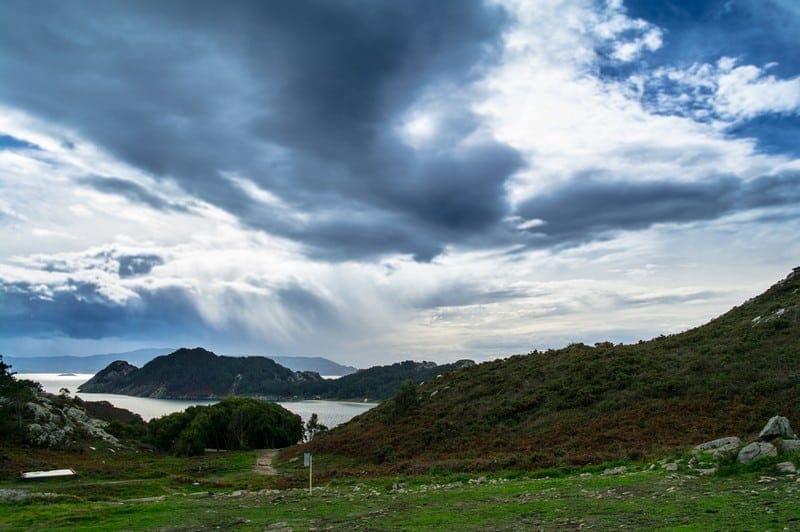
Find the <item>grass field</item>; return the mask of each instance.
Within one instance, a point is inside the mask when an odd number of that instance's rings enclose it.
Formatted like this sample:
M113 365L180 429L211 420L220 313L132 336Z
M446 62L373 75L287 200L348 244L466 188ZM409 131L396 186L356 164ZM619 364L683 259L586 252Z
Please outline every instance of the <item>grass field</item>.
M190 530L212 529L261 530L347 529L352 530L517 530L589 528L602 530L623 528L643 530L800 530L800 486L795 477L774 475L774 460L753 467L724 470L722 475L697 476L682 468L674 472L667 471L659 464L628 464L628 472L618 475L603 475L603 465L577 470L504 471L485 475L448 473L411 476L358 477L358 472L332 479L309 495L304 470L298 462L279 464L280 476L262 476L253 470L259 452L212 453L203 457L187 458L98 450L99 455L49 452L4 450L6 478L0 485L5 502L0 503L0 530L117 530L140 529ZM74 467L80 474L79 478L26 482L8 476L9 469L36 465L43 467ZM326 458L320 455L314 462L324 471Z

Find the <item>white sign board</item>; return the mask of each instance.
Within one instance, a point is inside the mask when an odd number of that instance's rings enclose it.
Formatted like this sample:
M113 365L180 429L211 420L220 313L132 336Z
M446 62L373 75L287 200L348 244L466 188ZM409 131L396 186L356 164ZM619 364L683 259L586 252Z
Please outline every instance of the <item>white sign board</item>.
M33 479L50 478L59 477L74 476L75 474L74 470L70 469L62 469L58 470L40 471L25 472L21 473L21 479Z
M304 453L304 467L308 467L310 466L311 454L309 453Z

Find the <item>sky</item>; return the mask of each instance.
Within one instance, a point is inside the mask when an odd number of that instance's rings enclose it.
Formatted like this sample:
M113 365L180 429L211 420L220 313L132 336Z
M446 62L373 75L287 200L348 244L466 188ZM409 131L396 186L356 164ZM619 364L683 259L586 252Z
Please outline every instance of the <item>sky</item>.
M202 346L221 354L323 356L360 367L403 360L483 360L580 342L633 342L698 326L769 287L800 264L800 8L795 0L438 0L90 1L3 1L0 5L0 353L13 356L91 354L164 346Z

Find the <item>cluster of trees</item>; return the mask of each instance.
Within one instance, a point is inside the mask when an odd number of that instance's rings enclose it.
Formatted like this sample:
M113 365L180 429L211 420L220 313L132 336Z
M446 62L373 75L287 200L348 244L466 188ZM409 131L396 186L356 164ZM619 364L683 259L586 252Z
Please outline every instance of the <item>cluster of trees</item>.
M35 399L36 395L42 391L41 387L38 383L28 380L19 380L15 378L10 366L3 361L4 356L0 355L0 436L7 437L22 437L23 429L23 420L25 413L25 405Z
M199 455L207 448L238 450L243 449L283 447L302 441L304 434L304 429L300 416L292 413L276 404L253 398L239 397L229 397L214 405L189 407L185 410L151 420L148 424L148 432L153 444L160 449L182 455Z

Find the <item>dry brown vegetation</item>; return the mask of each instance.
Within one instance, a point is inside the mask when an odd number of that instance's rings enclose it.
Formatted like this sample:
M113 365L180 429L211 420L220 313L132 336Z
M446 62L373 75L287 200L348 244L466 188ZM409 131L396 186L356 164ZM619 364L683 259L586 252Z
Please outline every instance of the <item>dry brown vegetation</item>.
M285 460L306 450L349 458L380 470L411 471L435 467L502 469L584 464L619 459L637 459L676 450L725 435L755 435L771 415L787 415L796 427L800 423L800 275L797 271L762 294L703 326L685 332L631 345L572 345L562 349L520 355L453 371L414 388L420 402L409 411L398 415L397 397L304 445L283 452Z

